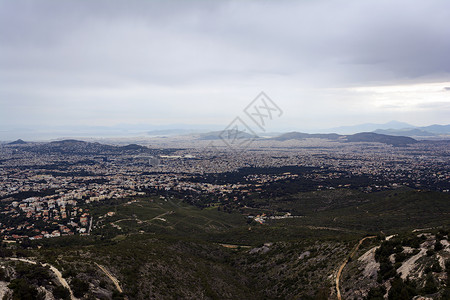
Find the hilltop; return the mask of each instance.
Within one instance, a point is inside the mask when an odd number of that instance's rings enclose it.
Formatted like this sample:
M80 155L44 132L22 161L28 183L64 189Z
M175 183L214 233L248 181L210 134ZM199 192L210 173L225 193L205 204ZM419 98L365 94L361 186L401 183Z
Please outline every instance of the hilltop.
M24 145L28 143L22 140L23 139L19 139L17 140L9 143L6 145Z
M24 151L39 153L48 153L70 155L89 155L108 154L112 155L127 154L146 154L153 155L161 153L170 153L172 150L157 150L144 146L135 144L131 144L123 146L109 145L96 142L88 142L80 140L70 139L49 142L47 143L25 143L29 146L22 150ZM24 143L15 143L17 142L7 145L12 147L21 145Z

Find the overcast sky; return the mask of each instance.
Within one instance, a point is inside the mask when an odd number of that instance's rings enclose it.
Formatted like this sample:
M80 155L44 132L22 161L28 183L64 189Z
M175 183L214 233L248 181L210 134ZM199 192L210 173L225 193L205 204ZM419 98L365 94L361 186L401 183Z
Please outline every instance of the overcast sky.
M282 117L273 121L268 130L322 128L369 122L381 123L394 120L420 125L450 124L450 1L443 0L403 1L350 1L114 1L0 0L0 131L5 132L21 128L45 126L109 126L121 124L207 124L226 125L237 116L245 116L242 111L261 91L265 91L283 111Z

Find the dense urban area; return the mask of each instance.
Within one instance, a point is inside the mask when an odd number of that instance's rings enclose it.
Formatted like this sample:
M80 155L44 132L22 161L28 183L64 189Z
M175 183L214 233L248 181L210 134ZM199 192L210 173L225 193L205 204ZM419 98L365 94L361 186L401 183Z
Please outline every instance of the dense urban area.
M449 241L450 189L450 142L445 139L422 141L407 137L364 133L345 136L334 134L306 134L294 132L271 138L256 138L246 135L227 142L214 134L166 138L101 140L62 139L48 142L18 141L0 143L0 296L4 299L238 299L259 297L269 299L447 299L450 295L450 245Z
M46 143L27 143L21 141L0 146L0 197L1 201L0 234L4 240L41 239L75 234L88 235L97 222L90 216L89 204L108 200L153 195L165 196L177 195L189 203L201 207L215 206L225 210L249 208L259 206L255 199L268 196L275 197L303 191L326 190L344 188L371 192L406 187L444 192L450 192L450 149L448 141L422 142L400 147L379 143L336 143L319 140L314 143L300 144L290 141L279 143L277 148L273 143L256 142L248 150L237 152L227 148L205 147L163 148L135 145L117 146L73 140L63 140ZM273 212L273 214L283 214L291 212Z

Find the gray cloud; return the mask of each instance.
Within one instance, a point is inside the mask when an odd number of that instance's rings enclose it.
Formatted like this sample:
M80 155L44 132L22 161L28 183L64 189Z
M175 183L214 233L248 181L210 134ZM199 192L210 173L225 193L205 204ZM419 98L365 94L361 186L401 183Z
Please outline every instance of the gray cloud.
M51 1L14 1L0 0L0 103L4 109L0 113L1 126L16 122L40 122L53 113L60 116L59 122L73 122L88 111L90 117L82 122L92 122L93 114L111 122L121 114L123 122L167 115L167 120L187 116L182 113L184 101L195 105L214 102L197 111L189 111L194 119L209 116L221 109L223 120L238 112L261 89L283 96L290 94L300 99L305 95L296 89L303 87L323 88L407 82L445 81L449 79L450 63L448 56L450 52L450 3L444 0L418 1L264 1ZM142 107L155 109L143 115ZM107 107L111 101L116 104ZM20 116L28 116L20 121Z

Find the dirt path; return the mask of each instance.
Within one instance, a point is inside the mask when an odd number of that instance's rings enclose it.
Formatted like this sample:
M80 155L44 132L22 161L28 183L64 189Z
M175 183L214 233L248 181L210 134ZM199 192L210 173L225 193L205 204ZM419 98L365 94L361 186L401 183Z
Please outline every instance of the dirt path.
M60 271L53 266L47 263L42 264L42 266L46 267L47 265L50 269L56 276L61 285L69 290L71 299L73 300L77 300L78 298L75 297L69 285L65 279L63 277ZM19 261L27 263L36 265L37 263L36 261L28 260L30 259L18 258L7 258L7 259L15 261Z
M140 219L136 217L137 218L128 218L117 220L113 222L110 223L116 225L117 225L117 223L124 221L135 221L145 223L147 223L162 217L167 215L172 214L175 212L173 211L168 211L166 212L161 214L148 220L140 220Z
M121 287L120 286L119 280L110 273L107 269L100 265L96 263L95 264L96 266L102 270L105 274L114 284L117 290L121 293L123 293L123 291Z
M347 229L339 228L328 227L312 226L305 226L306 228L314 230L322 230L339 231L348 231Z
M340 266L337 273L335 282L337 295L338 300L342 300L339 284L340 284L340 278L342 274L342 272L349 260L349 258L353 258L353 257L356 253L363 242L368 239L375 238L377 237L375 236L367 236L369 237L364 237L364 238L360 240L356 246L350 254L351 255L347 258L345 260Z
M251 247L252 246L242 245L224 244L218 244L221 246L225 248L234 249L241 248L245 248L250 249Z
M113 224L118 225L115 223L118 223L124 221L140 221L139 219L135 218L128 218L124 219L121 219L110 223Z
M173 211L168 211L155 217L149 220L145 220L144 222L149 222L156 219L160 218L167 215L172 214L175 212Z

